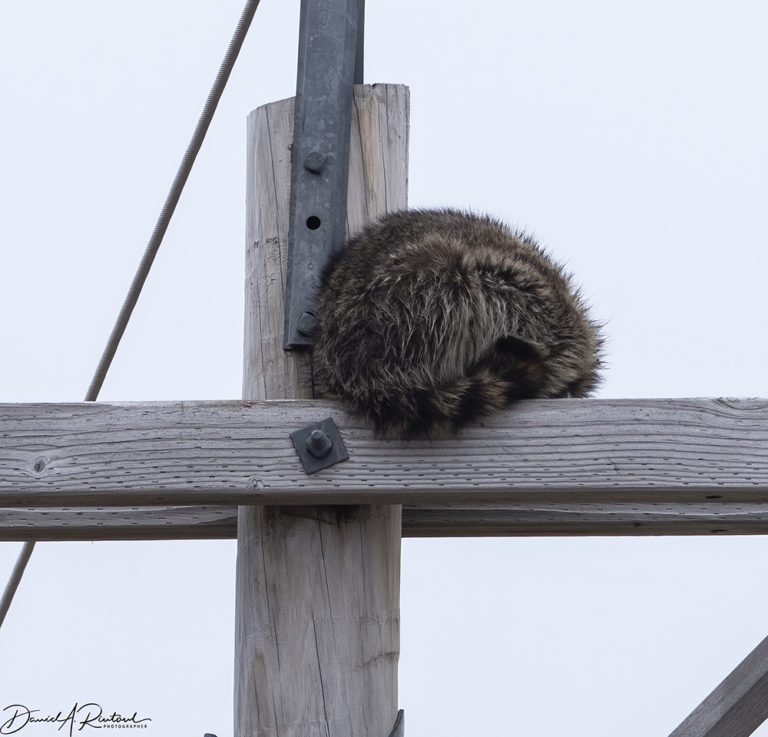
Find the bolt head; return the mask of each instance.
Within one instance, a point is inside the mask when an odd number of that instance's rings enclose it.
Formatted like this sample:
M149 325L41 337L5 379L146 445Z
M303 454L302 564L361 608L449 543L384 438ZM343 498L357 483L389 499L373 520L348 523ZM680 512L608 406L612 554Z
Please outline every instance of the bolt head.
M318 459L326 457L331 451L333 447L333 442L323 430L314 429L306 439L306 448L311 455Z
M296 329L302 336L310 337L314 335L318 324L318 319L315 314L307 311L302 314L298 320Z
M321 173L325 165L327 157L318 151L311 151L304 157L303 162L304 168L313 173L317 174Z

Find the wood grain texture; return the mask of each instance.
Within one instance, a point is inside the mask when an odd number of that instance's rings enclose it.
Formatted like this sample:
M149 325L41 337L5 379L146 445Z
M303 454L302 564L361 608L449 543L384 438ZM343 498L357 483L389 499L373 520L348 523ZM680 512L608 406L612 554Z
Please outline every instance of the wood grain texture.
M768 504L620 504L522 505L430 508L426 507L402 508L402 537L620 536L701 535L768 535ZM27 508L0 508L0 541L208 539L237 538L237 508L232 506L191 506L187 507Z
M768 717L768 638L766 638L737 666L671 734L670 737L749 737Z
M289 214L291 155L295 100L291 98L259 107L248 116L248 156L246 196L246 245L244 343L247 348L244 352L243 396L250 399L312 398L310 353L303 351L283 351L284 312Z
M560 505L533 504L487 507L403 508L403 537L419 537L621 536L698 535L743 535L768 533L768 504L631 504L618 503L614 504L582 504Z
M189 507L150 507L0 508L0 541L70 541L229 539L237 537L237 508L232 506L193 506Z
M353 124L351 129L349 178L347 208L347 235L356 234L367 224L387 213L407 208L408 176L407 166L409 139L409 89L402 84L355 85L353 103Z
M397 717L397 665L399 650L399 593L401 506L368 504L364 506L241 506L238 511L238 553L236 591L235 733L236 737L385 737ZM312 397L311 360L306 352L282 350L283 310L287 261L288 193L293 105L288 100L256 110L249 122L249 215L246 268L246 322L243 393L245 399ZM406 206L408 94L403 86L362 86L355 88L350 157L347 228L355 231L375 215ZM265 487L257 467L248 485L258 492ZM338 501L317 497L299 501L324 503ZM304 418L291 429L297 430L315 420Z
M582 400L525 400L452 438L436 441L403 442L378 440L362 420L348 415L340 404L321 400L261 402L213 402L33 404L0 405L0 506L165 506L229 504L403 503L421 506L541 503L645 503L768 502L768 401L751 399ZM351 459L309 477L303 472L289 437L291 431L330 416L337 422Z
M259 107L248 117L248 163L246 201L247 220L246 229L245 341L254 347L244 355L244 397L251 399L282 399L309 398L313 397L310 353L306 351L282 351L289 215L291 151L293 131L294 98ZM388 85L356 85L354 91L347 206L347 235L356 233L367 223L390 211L407 207L407 172L409 95L407 86Z
M256 507L239 513L236 615L235 734L328 737L387 736L397 716L397 666L399 651L400 507L396 505L333 507Z

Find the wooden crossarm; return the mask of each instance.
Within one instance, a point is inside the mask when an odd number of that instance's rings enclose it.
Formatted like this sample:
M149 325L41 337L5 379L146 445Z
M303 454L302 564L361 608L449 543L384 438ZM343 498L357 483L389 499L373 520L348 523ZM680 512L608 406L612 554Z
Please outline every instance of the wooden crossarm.
M134 403L0 404L0 507L68 507L269 504L353 504L390 503L422 506L503 504L768 503L768 400L668 399L662 400L532 400L523 402L454 437L441 440L404 442L377 439L363 420L347 415L339 404L322 400ZM338 424L351 459L309 476L302 470L288 433L329 416Z
M403 512L402 537L570 536L749 535L768 534L768 504L738 504L713 502L706 504L545 504L444 507L404 507ZM237 534L237 507L217 504L213 506L137 507L0 508L0 541L28 541L220 539L235 538Z

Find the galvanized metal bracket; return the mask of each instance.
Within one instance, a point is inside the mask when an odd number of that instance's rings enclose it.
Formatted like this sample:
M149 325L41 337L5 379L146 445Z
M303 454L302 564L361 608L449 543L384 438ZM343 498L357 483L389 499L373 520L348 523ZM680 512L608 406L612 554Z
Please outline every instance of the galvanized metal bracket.
M404 710L400 709L398 713L395 724L389 737L404 737Z
M317 300L322 274L333 254L343 246L345 234L347 187L353 84L362 82L364 0L301 0L299 54L293 142L284 345L285 350L312 346L317 322Z
M348 460L349 456L337 427L331 417L318 423L313 424L291 433L290 436L306 474L311 474L340 462Z

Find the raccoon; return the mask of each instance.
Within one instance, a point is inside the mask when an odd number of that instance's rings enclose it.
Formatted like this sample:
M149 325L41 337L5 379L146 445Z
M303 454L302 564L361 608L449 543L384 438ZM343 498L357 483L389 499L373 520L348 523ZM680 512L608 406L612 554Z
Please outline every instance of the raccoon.
M390 214L349 240L325 272L321 291L318 335L312 359L317 391L322 396L337 396L349 401L352 410L369 418L380 435L407 438L445 435L525 397L584 397L596 387L601 360L600 326L589 317L588 311L570 277L526 234L516 232L490 217L449 210L408 210Z

